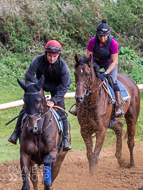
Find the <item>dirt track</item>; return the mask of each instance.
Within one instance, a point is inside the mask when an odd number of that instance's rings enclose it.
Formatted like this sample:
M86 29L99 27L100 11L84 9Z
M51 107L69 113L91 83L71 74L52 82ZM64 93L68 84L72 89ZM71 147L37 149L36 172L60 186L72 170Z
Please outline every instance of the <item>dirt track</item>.
M68 153L62 165L60 172L58 176L52 186L55 187L55 190L118 190L137 190L143 182L143 142L135 143L134 155L136 167L130 168L120 168L114 155L115 153L115 147L107 148L102 149L99 158L98 164L95 170L95 175L91 178L88 171L88 164L85 151L71 152ZM19 167L19 160L17 161L7 162L0 164L0 190L21 190L22 185L20 172L16 169ZM127 145L123 145L123 155L127 163L129 163L129 153ZM40 181L38 185L40 190L44 190L43 185L41 180L42 178L41 174L39 174ZM33 189L31 182L30 183L31 189Z

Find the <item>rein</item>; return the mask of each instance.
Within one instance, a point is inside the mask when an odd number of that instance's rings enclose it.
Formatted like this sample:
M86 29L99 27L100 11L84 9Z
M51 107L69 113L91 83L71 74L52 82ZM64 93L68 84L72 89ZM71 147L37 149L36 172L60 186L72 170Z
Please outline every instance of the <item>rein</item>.
M96 105L97 105L101 98L102 94L101 86L103 86L105 90L106 88L104 86L104 81L101 81L99 78L100 83L101 82L97 88L90 91L88 91L89 86L90 87L89 83L90 85L91 78L92 77L90 77L89 80L88 84L86 85L80 82L77 83L76 86L79 85L81 85L85 87L86 88L86 92L84 96L87 98L88 101L89 96L91 96L92 95L94 91L98 90L100 87L100 93L98 101L93 105L88 107L88 109L94 107ZM91 71L90 70L90 75L91 76ZM72 108L74 106L73 104ZM108 94L107 90L106 91Z

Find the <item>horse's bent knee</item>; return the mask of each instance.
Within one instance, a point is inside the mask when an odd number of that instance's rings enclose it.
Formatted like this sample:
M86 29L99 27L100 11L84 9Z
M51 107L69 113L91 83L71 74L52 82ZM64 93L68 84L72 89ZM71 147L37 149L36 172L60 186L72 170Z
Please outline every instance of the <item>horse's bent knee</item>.
M128 140L127 142L129 149L134 147L135 145L135 144L134 140L130 141L132 140Z
M53 160L51 155L48 155L44 157L43 162L45 166L51 166L52 164L52 160Z

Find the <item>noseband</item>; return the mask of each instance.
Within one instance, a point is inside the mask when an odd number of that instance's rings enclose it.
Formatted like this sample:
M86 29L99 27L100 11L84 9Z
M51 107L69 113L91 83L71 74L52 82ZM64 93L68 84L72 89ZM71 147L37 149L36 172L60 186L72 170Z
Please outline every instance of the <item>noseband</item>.
M84 94L84 96L89 96L90 91L88 91L88 90L90 86L91 76L91 68L90 71L90 75L89 80L87 85L83 84L85 83L78 82L76 85L76 86L80 85L84 86L86 90Z
M33 93L29 93L25 92L24 94L29 95L41 94L41 91L40 91Z

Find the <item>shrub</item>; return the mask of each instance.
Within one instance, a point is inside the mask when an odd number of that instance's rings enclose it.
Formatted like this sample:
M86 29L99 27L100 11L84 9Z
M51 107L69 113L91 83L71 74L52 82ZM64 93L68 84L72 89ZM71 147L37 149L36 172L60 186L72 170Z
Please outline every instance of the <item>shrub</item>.
M119 50L119 72L126 74L129 76L138 84L141 83L139 84L143 83L143 59L138 57L135 51L133 50L131 50L127 47L121 47Z
M124 1L122 0L118 0L117 3L111 3L111 1L107 1L107 0L105 2L106 8L105 10L108 21L108 22L113 30L114 32L115 37L120 41L120 45L122 42L122 45L130 47L132 49L143 50L143 25L143 0L128 0Z

